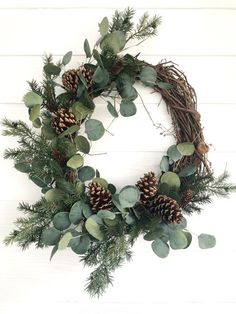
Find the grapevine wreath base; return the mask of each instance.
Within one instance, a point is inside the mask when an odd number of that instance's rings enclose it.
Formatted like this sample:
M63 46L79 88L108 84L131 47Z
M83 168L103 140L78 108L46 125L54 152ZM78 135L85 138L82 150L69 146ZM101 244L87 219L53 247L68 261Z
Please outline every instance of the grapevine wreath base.
M22 121L3 120L4 135L18 137L19 147L5 150L5 158L13 159L17 170L28 174L30 180L40 187L43 197L33 205L21 202L18 209L27 215L16 220L16 228L5 240L5 244L16 243L24 249L34 242L38 248L52 246L51 258L58 250L69 248L87 265L94 268L88 279L86 290L92 295L100 296L112 281L111 273L125 261L131 258L130 249L140 234L144 235L144 239L151 242L151 246L155 254L162 258L166 257L171 249L185 249L191 244L192 236L188 230L185 215L201 211L201 205L210 203L213 196L227 196L236 189L235 185L227 183L228 173L224 172L220 177L215 178L207 158L209 147L205 142L200 121L200 116L196 108L196 94L183 73L171 62L163 62L153 65L127 53L123 54L132 40L141 41L155 35L160 21L160 17L150 17L146 12L140 19L137 25L133 24L134 11L129 8L121 12L116 11L110 23L106 16L99 25L100 36L92 51L87 39L83 42L87 62L72 69L65 68L72 58L72 51L65 54L62 60L54 64L51 55L45 57L43 71L44 77L42 85L33 80L29 84L31 90L24 97L24 103L28 109L30 121L35 129L31 129ZM161 94L172 120L176 144L169 147L156 172L145 173L136 184L124 186L118 193L115 186L100 176L99 171L86 164L86 155L89 154L92 142L100 139L106 131L101 121L92 118L96 97L101 97L107 101L107 108L114 120L120 115L126 117L134 116L136 112L135 99L139 96L134 84L136 82L152 88L154 92ZM215 246L215 239L213 235L201 234L198 238L199 246L204 249Z

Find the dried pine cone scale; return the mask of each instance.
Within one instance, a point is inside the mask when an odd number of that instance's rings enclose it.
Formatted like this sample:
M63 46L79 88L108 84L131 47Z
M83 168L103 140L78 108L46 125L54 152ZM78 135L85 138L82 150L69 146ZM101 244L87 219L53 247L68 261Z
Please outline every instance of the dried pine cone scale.
M91 207L94 212L98 212L100 210L111 210L113 206L112 201L112 194L106 189L97 183L95 182L91 182L88 186L87 196Z
M74 114L67 109L63 108L59 108L57 112L54 113L54 116L52 120L52 126L56 133L59 134L63 132L70 127L77 124L76 118L75 118Z
M181 209L177 201L165 195L158 195L154 200L152 205L153 209L153 212L159 214L164 222L168 224L173 223L173 224L177 224L181 223L182 219L183 218Z
M154 173L153 172L149 172L145 174L144 175L136 184L141 193L140 198L140 202L143 204L145 204L157 194L158 188L157 189L158 180Z

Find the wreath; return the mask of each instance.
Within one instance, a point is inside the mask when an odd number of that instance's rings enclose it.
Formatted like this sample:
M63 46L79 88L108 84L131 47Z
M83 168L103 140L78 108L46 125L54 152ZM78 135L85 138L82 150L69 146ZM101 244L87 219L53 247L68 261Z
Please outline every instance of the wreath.
M68 248L80 256L80 260L86 265L94 268L88 279L86 289L92 297L101 295L112 281L112 272L126 260L131 258L131 248L138 237L144 234L144 240L151 241L151 248L158 257L166 258L170 250L186 249L192 241L192 234L187 228L185 215L201 211L203 205L211 202L213 196L227 196L236 189L235 185L228 183L229 174L225 171L220 177L215 177L207 156L210 147L205 142L199 114L196 108L196 94L186 77L172 62L163 61L154 65L124 52L133 39L137 44L156 34L161 18L157 16L150 17L146 12L135 26L133 22L134 10L129 8L123 11L116 11L109 23L106 16L99 25L100 37L92 50L87 39L83 42L87 62L72 69L65 68L71 60L72 52L66 53L60 62L54 63L51 55L44 56L43 81L40 85L34 80L29 82L30 90L22 99L28 110L33 129L22 121L3 120L4 135L17 137L19 145L15 148L6 149L4 158L14 159L16 169L28 175L29 179L41 188L42 198L33 205L24 202L20 203L18 209L27 215L16 220L16 228L5 239L6 244L17 243L23 250L34 242L37 248L52 246L51 259L57 251ZM117 191L115 186L100 175L99 171L86 164L86 158L93 142L98 140L107 132L102 122L93 118L96 97L101 97L107 101L107 109L114 120L120 115L127 118L136 114L135 100L138 96L135 82L152 88L154 92L159 93L166 104L168 112L171 116L176 144L170 147L157 168L157 174L151 171L144 174L136 184L128 185ZM198 236L199 247L203 249L215 246L214 236L203 233Z

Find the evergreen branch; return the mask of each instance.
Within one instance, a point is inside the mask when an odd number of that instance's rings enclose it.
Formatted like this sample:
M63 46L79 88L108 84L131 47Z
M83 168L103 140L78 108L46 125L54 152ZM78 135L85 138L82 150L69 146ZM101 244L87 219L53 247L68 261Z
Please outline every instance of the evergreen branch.
M109 28L110 32L118 31L122 31L125 35L126 34L132 31L134 24L132 21L135 11L134 9L128 7L128 8L123 11L120 11L116 10L113 17L112 16L112 21Z
M149 18L149 14L146 12L140 19L134 32L131 33L127 39L126 43L127 42L132 39L137 38L135 39L140 39L144 40L157 34L157 29L158 27L161 23L161 17L154 15L153 17Z
M31 90L37 94L44 98L42 87L40 87L36 80L31 80L33 81L27 81L28 84Z
M82 259L85 265L92 266L98 265L90 275L86 287L86 291L92 296L96 296L98 297L103 294L107 287L112 284L113 278L111 274L117 268L121 266L126 259L129 260L131 257L131 253L129 250L129 242L124 236L119 237L112 237L94 247L86 253L86 254Z

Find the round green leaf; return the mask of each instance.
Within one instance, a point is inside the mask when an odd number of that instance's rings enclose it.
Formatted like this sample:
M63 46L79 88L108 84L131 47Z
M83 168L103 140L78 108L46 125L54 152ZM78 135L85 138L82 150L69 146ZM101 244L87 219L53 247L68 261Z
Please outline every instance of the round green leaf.
M147 86L154 86L156 82L157 76L157 74L154 68L149 66L144 66L140 74L140 79L143 84Z
M95 238L100 241L102 241L104 237L104 235L100 228L100 226L95 219L95 217L93 217L97 215L92 215L86 220L85 225L86 230L88 231L90 235L91 235Z
M120 114L125 117L127 117L135 115L137 111L136 105L132 101L123 99L120 104Z
M178 174L179 177L185 177L190 176L196 172L197 170L197 166L195 164L191 164L187 166L181 170Z
M92 167L88 166L85 166L81 168L78 171L78 177L80 180L80 181L84 182L90 180L92 180L93 179L95 175L95 171Z
M104 134L105 133L105 129L101 121L93 119L90 119L85 122L85 131L87 134L88 138L92 141L96 141L100 139Z
M214 236L213 235L205 234L200 234L198 237L198 243L200 248L202 249L206 249L213 248L216 244L216 240Z
M80 126L78 125L72 125L72 126L68 128L63 132L59 135L59 138L66 137L64 136L70 135L77 132L80 128Z
M75 102L72 106L72 111L75 116L77 120L82 120L86 118L86 116L92 112L90 108L89 108L80 102L79 101Z
M85 218L89 218L93 213L89 205L81 201L81 205L83 209L83 214Z
M67 166L73 169L76 169L82 166L83 165L83 161L84 161L82 156L80 155L75 155L71 157L67 162Z
M136 204L140 197L140 192L136 186L125 186L120 192L119 197L119 201L121 205L123 208L132 207Z
M115 194L116 192L116 188L113 184L109 183L107 187L108 189L111 193L111 194Z
M60 212L56 214L53 219L53 224L55 228L62 231L63 230L67 229L71 224L70 220L69 219L69 213L67 212Z
M184 156L190 156L194 153L195 149L195 146L190 142L183 142L185 143L181 143L177 145L177 148L180 153Z
M32 123L33 127L36 128L40 128L42 125L40 118L36 118Z
M157 82L158 87L162 88L160 89L164 89L168 90L173 88L173 85L170 84L165 82Z
M93 179L93 182L95 182L101 186L106 189L108 188L108 183L105 179L98 177L97 177Z
M23 98L23 100L26 106L30 108L31 107L35 106L36 105L40 105L44 102L43 101L42 97L35 93L36 92L30 91L32 92L28 92Z
M164 173L161 178L161 183L165 183L169 185L170 186L174 187L179 188L181 183L179 178L178 175L173 172L167 171L169 172Z
M184 249L188 248L190 245L192 241L192 234L189 232L184 231L184 233L187 239L187 245Z
M186 248L188 244L188 241L186 236L184 232L179 230L177 230L170 233L170 240L169 238L170 243L170 247L175 250L182 249Z
M71 60L72 56L72 51L70 51L66 53L63 57L62 61L63 65L67 65Z
M60 201L64 196L64 192L56 188L52 189L51 189L46 192L45 196L44 196L47 201L49 202Z
M40 115L40 104L33 106L31 110L30 111L30 116L29 114L30 120L31 122L32 120L32 122L36 120Z
M163 156L161 161L160 164L160 169L164 172L170 171L169 170L169 160L168 156Z
M77 237L73 239L71 239L70 244L71 249L77 254L85 254L88 250L91 244L91 240L89 236L87 235L82 235L84 236Z
M99 85L100 86L106 86L109 81L109 74L107 70L102 68L103 67L98 66L93 75L93 81Z
M73 236L72 236L71 232L66 232L62 237L59 242L58 245L58 250L64 250L68 245Z
M168 244L164 242L160 239L156 239L156 240L152 242L152 249L157 256L161 258L166 258L168 256L169 252L169 248Z
M115 118L119 117L118 116L118 113L114 106L112 105L110 101L107 101L107 108L110 114Z
M78 149L80 151L86 154L88 154L90 150L90 145L87 139L83 136L77 136L75 139L76 146Z
M116 216L115 213L112 212L108 210L99 210L97 214L98 217L102 219L108 219L112 220L115 219Z
M168 157L172 159L172 160L176 162L177 161L181 159L182 157L182 156L178 150L176 145L173 145L169 147L167 151L167 153Z
M61 68L51 63L48 63L50 64L46 64L44 67L44 70L47 75L54 75L58 76L60 74L61 70Z
M71 142L70 141L63 138L58 138L58 148L62 155L66 157L66 158L70 158L74 155L75 155L77 150L75 145Z
M122 98L128 100L133 100L137 98L138 94L136 90L133 86L133 82L131 82L125 79L119 79L117 83L117 88Z
M55 228L54 227L50 227L50 228L44 230L42 233L41 239L44 244L47 245L56 245L59 241L61 236L61 232Z
M69 220L70 218L71 223L76 224L77 224L82 220L83 216L83 203L80 201L77 202L72 205L69 215Z
M105 36L103 40L102 40L100 45L102 50L107 48L112 50L114 54L116 54L120 52L124 47L126 43L126 38L123 32L121 31L115 31L111 33L106 35Z

